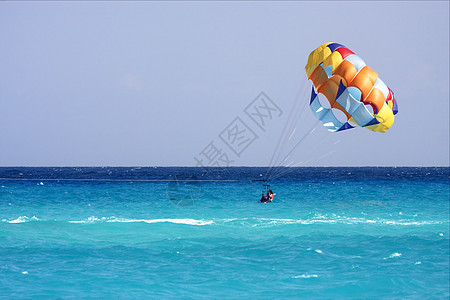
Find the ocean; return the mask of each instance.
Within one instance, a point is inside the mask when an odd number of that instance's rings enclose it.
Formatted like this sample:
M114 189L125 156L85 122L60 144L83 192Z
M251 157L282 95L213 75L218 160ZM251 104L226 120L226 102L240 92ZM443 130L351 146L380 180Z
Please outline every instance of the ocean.
M0 299L68 299L91 298L136 299L359 299L449 299L450 209L449 168L285 168L279 177L268 183L275 194L273 203L260 203L263 182L254 180L263 178L266 168L234 167L225 169L180 168L176 167L120 168L53 168L3 167L0 171Z

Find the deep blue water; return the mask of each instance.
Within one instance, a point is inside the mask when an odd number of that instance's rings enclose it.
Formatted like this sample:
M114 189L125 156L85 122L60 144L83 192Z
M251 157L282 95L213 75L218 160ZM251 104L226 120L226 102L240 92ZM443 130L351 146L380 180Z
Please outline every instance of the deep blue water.
M276 194L274 203L258 203L261 193L261 182L251 182L267 172L265 168L201 169L197 168L34 168L0 168L0 298L176 298L206 299L217 298L288 298L329 299L333 298L446 299L450 298L449 273L449 225L450 201L449 168L296 168L269 183Z

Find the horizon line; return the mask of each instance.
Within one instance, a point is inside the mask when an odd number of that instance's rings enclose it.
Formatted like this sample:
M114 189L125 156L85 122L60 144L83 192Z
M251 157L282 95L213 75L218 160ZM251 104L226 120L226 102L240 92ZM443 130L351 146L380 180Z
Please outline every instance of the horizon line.
M231 166L191 166L173 165L163 166L159 165L149 166L127 165L95 165L91 166L87 165L45 165L39 166L35 165L31 166L21 165L13 165L9 166L0 166L0 168L225 168L275 168L273 167L280 168L365 168L369 167L380 168L450 168L450 165L397 165L399 166L391 165L386 165L378 166L374 165L350 166L341 165L333 166L251 166L247 165Z

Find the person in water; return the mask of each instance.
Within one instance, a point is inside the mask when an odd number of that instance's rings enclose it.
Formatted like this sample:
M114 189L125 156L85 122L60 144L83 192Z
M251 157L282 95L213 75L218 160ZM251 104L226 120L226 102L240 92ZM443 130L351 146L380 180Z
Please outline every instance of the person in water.
M263 195L260 201L260 202L265 203L274 201L273 200L274 195L272 191L273 190L270 190L268 191L266 196Z

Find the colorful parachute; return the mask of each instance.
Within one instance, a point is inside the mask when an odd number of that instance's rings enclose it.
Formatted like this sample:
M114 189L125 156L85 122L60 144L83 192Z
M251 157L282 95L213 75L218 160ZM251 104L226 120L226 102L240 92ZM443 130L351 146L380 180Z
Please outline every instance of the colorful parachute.
M352 123L377 132L386 132L392 125L394 121L394 116L398 111L397 104L393 93L378 76L378 74L366 65L362 59L346 47L337 43L325 43L310 53L305 70L308 77L313 84L310 106L315 115L329 131L335 132L353 128ZM319 100L319 94L325 96L330 105L328 109ZM344 112L345 117L339 117L338 111Z

